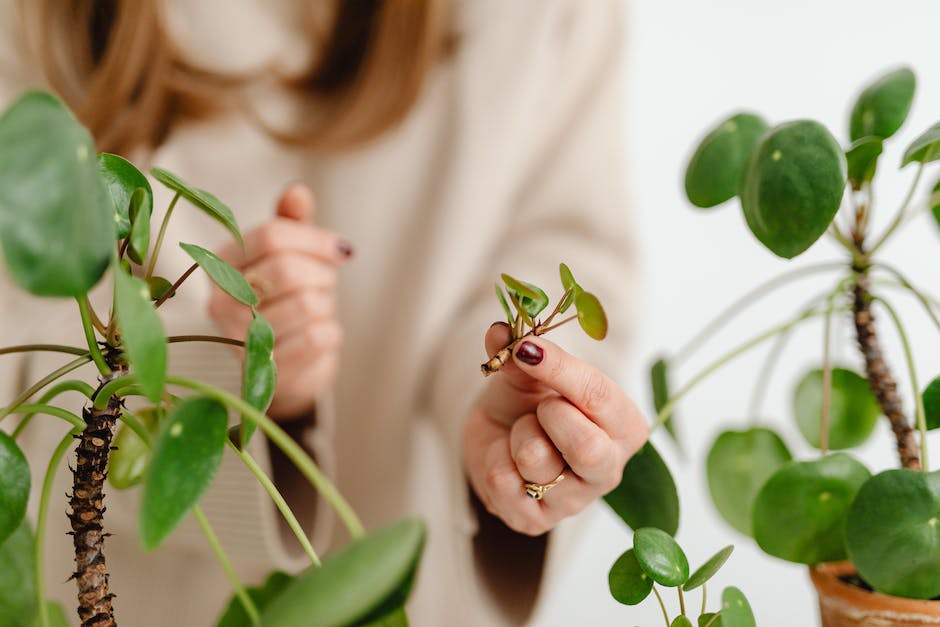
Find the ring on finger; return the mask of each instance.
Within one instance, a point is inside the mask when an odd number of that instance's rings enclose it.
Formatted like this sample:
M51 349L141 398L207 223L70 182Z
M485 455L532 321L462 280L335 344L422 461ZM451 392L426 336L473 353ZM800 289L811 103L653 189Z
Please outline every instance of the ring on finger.
M546 484L542 484L531 482L525 484L525 491L526 495L535 500L541 500L547 492L553 488L565 479L565 470L563 470L554 480Z

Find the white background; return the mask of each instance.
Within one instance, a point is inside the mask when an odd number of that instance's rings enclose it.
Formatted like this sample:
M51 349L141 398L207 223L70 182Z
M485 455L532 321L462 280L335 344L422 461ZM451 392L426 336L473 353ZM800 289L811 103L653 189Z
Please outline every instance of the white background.
M645 372L654 354L675 350L727 304L748 289L795 266L838 257L838 248L823 240L794 262L781 261L760 246L747 230L736 201L709 212L693 210L684 197L681 183L686 160L701 134L730 112L744 108L757 111L772 123L803 117L817 118L845 143L848 108L858 88L876 75L901 63L913 66L919 81L912 115L882 159L876 190L876 232L890 219L912 179L915 167L897 171L904 145L940 118L940 3L929 0L635 0L628 5L629 73L628 141L632 160L625 175L630 184L643 286L642 318L626 385L645 409L651 407ZM684 461L659 432L654 439L669 460L679 482L682 516L679 537L694 568L719 548L733 542L736 550L711 587L712 610L724 585L737 585L747 593L761 627L817 625L816 600L804 568L768 557L719 519L708 499L703 470L705 453L721 428L744 428L751 387L765 351L761 349L732 364L686 398L679 411L686 454ZM628 530L599 506L574 564L550 592L552 599L536 623L540 627L576 625L663 625L663 619L653 596L638 607L621 606L609 597L606 580L610 564L632 543ZM812 457L792 423L790 399L796 379L820 360L821 324L809 324L792 338L768 390L763 415L781 431L796 456ZM834 276L804 281L744 313L673 376L675 387L724 350L787 317L811 295L830 287ZM940 292L940 231L925 214L905 228L900 238L883 249L885 259L904 269L915 283L936 294ZM940 371L940 336L910 297L888 290L914 338L922 387ZM886 424L879 424L874 438L858 454L874 472L896 464ZM908 409L911 405L910 383L894 331L883 313L879 324ZM858 367L850 327L843 318L835 338L839 363ZM940 459L940 439L931 437L933 458ZM925 183L934 183L936 168L927 171Z

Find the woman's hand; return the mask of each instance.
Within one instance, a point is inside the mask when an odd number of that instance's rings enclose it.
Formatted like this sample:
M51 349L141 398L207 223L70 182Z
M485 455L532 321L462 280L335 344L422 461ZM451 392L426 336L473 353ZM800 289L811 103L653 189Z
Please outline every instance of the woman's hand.
M244 252L233 242L217 254L243 272L260 297L259 311L272 325L276 338L274 358L278 368L278 378L274 399L269 412L272 416L284 419L306 415L313 410L316 400L333 385L338 371L338 355L342 340L342 329L335 316L335 291L338 267L352 256L349 244L335 234L308 224L314 212L314 198L308 187L296 183L285 190L278 201L276 218L246 234ZM251 318L250 310L215 287L208 312L225 336L244 339Z
M484 506L513 530L529 535L544 534L562 519L577 513L618 485L626 462L647 441L648 424L630 398L607 376L543 338L529 337L515 346L512 359L492 378L467 421L463 439L464 464L471 484ZM491 355L510 342L509 325L496 323L486 334L486 350ZM548 484L564 471L566 477L539 500L526 496L525 483Z

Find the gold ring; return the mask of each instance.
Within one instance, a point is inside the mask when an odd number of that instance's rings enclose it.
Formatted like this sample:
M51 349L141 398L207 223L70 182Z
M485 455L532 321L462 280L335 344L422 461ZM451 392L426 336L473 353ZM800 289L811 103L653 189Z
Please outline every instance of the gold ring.
M548 491L565 479L565 473L563 470L554 480L547 484L529 483L525 483L525 491L527 495L535 500L541 500Z

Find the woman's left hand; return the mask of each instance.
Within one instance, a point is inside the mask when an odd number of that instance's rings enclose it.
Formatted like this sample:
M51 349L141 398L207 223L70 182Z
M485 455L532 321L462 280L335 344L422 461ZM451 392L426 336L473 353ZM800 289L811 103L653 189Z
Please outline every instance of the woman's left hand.
M618 385L594 367L574 357L544 338L528 337L514 348L512 357L491 380L469 416L463 435L464 465L472 487L487 510L517 532L535 536L549 531L562 519L577 513L618 485L626 462L647 440L648 424L634 403ZM508 324L495 323L486 334L487 354L492 355L511 341ZM564 472L565 478L538 500L526 496L525 483L548 484Z

